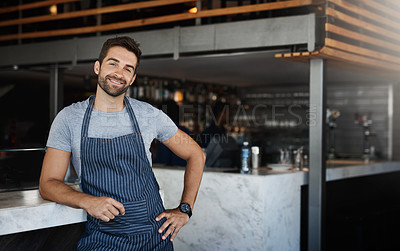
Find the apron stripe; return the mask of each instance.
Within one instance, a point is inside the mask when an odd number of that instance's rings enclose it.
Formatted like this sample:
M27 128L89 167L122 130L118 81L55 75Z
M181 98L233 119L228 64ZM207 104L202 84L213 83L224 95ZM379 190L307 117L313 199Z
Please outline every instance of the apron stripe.
M156 222L155 217L165 210L159 194L159 187L147 157L143 141L136 118L128 98L124 99L126 108L132 123L134 133L110 139L88 137L89 124L95 97L91 97L90 103L86 110L82 125L81 142L81 187L83 192L96 196L105 196L113 198L124 204L126 212L123 216L119 215L109 222L104 222L89 215L85 232L78 243L77 250L173 250L172 242L168 240L162 240L158 230L165 221Z

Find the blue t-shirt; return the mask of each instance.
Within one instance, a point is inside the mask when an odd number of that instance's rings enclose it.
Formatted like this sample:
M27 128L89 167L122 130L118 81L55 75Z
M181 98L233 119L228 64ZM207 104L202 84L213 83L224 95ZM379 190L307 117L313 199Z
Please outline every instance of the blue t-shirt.
M77 174L80 176L81 170L80 152L81 132L84 114L89 104L89 99L84 101L75 103L61 110L57 115L52 124L46 146L69 152L71 152L71 160ZM129 99L139 126L145 147L148 160L152 163L150 148L151 143L154 138L162 142L172 137L177 131L177 127L169 117L162 111L147 103L130 98ZM93 109L89 124L88 137L101 138L113 138L133 133L133 127L127 109L125 108L119 112L104 112Z

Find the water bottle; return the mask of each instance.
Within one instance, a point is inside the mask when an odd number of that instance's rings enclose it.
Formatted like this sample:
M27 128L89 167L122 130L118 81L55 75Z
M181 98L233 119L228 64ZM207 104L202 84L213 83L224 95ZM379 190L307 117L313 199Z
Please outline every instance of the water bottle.
M247 174L250 173L249 164L250 152L249 143L245 141L243 144L241 151L241 173Z

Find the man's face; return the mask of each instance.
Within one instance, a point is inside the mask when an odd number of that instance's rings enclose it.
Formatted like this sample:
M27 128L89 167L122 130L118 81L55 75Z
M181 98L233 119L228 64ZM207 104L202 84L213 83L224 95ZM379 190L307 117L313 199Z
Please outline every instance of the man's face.
M116 97L124 94L129 87L134 81L136 77L135 71L137 63L137 58L134 53L129 51L122 47L116 46L118 47L111 47L108 51L107 55L104 59L101 65L99 61L95 62L94 70L98 77L98 84L105 92L111 96Z

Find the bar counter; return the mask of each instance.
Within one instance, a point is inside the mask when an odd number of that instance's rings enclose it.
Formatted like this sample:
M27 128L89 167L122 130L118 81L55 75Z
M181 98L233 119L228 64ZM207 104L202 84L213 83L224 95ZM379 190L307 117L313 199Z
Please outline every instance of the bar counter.
M301 194L301 187L307 184L307 173L296 171L276 171L265 168L261 168L256 172L249 174L232 173L230 169L222 169L206 168L192 216L187 226L182 229L174 242L176 250L300 250ZM83 210L71 208L41 199L38 190L28 190L0 193L0 235L6 235L39 229L61 226L86 221L86 214ZM332 181L364 176L375 175L400 171L400 162L383 162L366 164L354 163L350 164L342 163L329 163L327 171L327 181ZM183 186L184 168L155 166L154 171L163 193L166 208L173 208L179 204Z
M33 190L17 191L0 193L0 235L4 235L52 227L77 223L86 221L86 211L69 207L45 200L41 199L38 189ZM77 189L77 185L73 188Z
M206 168L192 216L187 226L182 229L174 242L176 250L296 250L300 250L301 226L301 208L302 201L301 191L303 186L308 184L308 176L307 172L291 171L275 171L264 168L260 168L257 173L247 174L231 173L229 169L224 172L217 172L218 169ZM358 161L345 163L334 161L327 164L327 181L334 181L382 174L400 171L400 162L365 163ZM181 192L183 187L183 170L165 167L166 168L155 168L155 173L161 188L165 191L165 204L167 208L175 207L179 204Z

